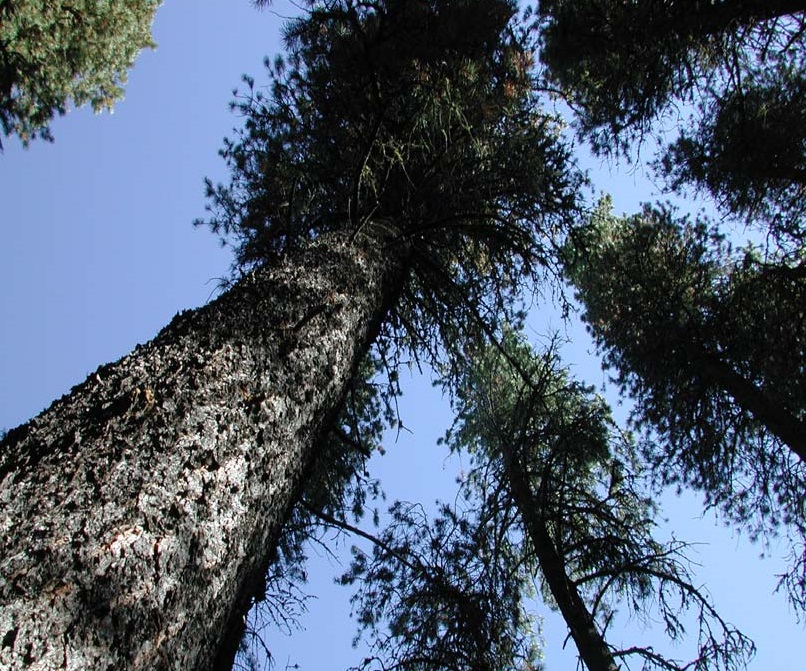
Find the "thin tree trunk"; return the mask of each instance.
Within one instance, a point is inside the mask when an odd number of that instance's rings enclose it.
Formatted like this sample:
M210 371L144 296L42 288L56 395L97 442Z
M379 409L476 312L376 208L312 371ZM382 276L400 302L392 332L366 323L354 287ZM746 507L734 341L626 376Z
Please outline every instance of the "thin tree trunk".
M356 364L364 354L403 278L402 264L388 260L391 251L329 237L278 265L251 274L210 305L178 315L155 339L114 364L103 366L38 417L10 432L0 446L0 667L4 669L210 669L230 664L251 598L274 550L280 530L319 439L334 418Z
M564 562L556 547L540 509L540 503L535 498L527 475L513 448L507 447L503 455L508 485L536 554L543 577L569 629L582 661L590 671L618 671L618 666L577 588L566 572Z

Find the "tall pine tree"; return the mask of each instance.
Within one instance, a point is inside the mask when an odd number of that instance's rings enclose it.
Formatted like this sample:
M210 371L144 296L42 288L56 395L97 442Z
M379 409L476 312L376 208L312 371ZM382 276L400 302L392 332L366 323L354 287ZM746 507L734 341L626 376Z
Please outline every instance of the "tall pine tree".
M708 504L718 505L755 536L777 530L792 536L794 564L783 580L796 607L806 609L806 512L803 501L806 413L804 386L804 298L806 294L804 205L806 192L806 126L803 119L806 4L795 0L763 2L639 2L550 0L541 4L539 30L547 79L573 106L578 131L598 152L640 157L646 139L653 138L659 147L653 168L670 190L683 194L700 193L711 197L725 218L748 225L757 242L740 250L728 247L722 224L702 216L688 221L665 206L649 207L635 217L615 218L605 204L577 236L568 270L591 330L619 382L637 401L634 419L658 439L650 455L663 482L689 482L705 491Z
M515 6L503 0L341 1L314 6L287 29L288 56L274 65L271 85L263 95L249 86L242 108L246 117L243 133L224 149L232 169L232 184L210 188L213 227L235 244L238 264L231 289L212 305L177 317L158 337L115 364L105 366L31 422L8 433L0 450L0 572L0 662L10 669L64 664L84 668L228 668L241 637L244 617L323 436L337 414L356 366L377 334L430 352L507 311L520 284L539 272L549 239L565 224L576 201L578 178L569 172L556 123L538 106L529 69L531 54L514 19Z

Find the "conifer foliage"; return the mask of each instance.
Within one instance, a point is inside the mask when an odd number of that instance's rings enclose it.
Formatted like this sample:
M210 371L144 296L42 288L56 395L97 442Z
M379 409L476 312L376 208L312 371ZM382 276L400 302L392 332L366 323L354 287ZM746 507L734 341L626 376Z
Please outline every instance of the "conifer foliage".
M323 443L352 387L350 381L375 338L378 352L412 350L457 361L468 335L495 328L496 321L514 314L517 292L542 272L550 248L572 220L580 177L571 169L557 120L542 110L534 92L526 33L516 24L514 3L503 0L378 0L313 3L287 29L288 55L273 65L271 86L262 95L250 85L242 106L244 129L222 152L233 170L230 185L210 188L212 224L237 250L233 285L217 302L175 318L156 339L96 373L36 419L8 433L0 450L0 499L3 505L0 569L14 581L0 582L0 661L10 668L68 663L83 668L228 668L238 648L248 607L263 594L265 571L301 493L318 513L347 499L339 487L312 497L304 485L320 477L331 486L350 479L364 455L330 453L322 466ZM317 473L317 467L341 470L339 475ZM344 450L356 449L345 433Z
M407 0L345 1L311 5L308 15L287 25L288 56L267 63L271 84L262 90L250 77L234 108L245 118L244 127L221 151L232 171L229 185L208 184L211 217L205 222L235 248L238 268L251 268L331 231L384 231L394 249L406 247L409 276L391 320L408 341L430 350L458 348L467 330L511 316L512 298L550 263L552 246L574 219L581 177L571 169L570 152L562 138L560 121L542 107L535 90L533 44L517 19L515 3L501 0L438 0L432 3Z
M457 418L445 441L472 463L455 505L443 505L432 522L418 505L398 503L390 510L390 521L368 554L354 548L354 560L343 581L360 586L354 602L359 625L374 636L373 656L364 661L365 668L471 671L506 668L529 670L538 667L535 624L525 607L535 590L563 615L584 666L591 671L614 671L619 668L721 670L742 668L753 653L754 644L718 615L705 592L696 587L688 568L685 542L660 542L653 537L658 508L651 497L634 443L617 429L603 400L563 371L553 350L540 355L510 330L501 344L489 344L471 357L461 375L445 380L454 393ZM677 659L641 642L621 648L608 642L608 629L619 609L644 624L661 623L664 635L692 657Z
M151 36L151 23L161 0L137 0L121 2L100 2L96 0L7 0L0 5L0 127L6 136L17 135L25 145L36 137L52 139L49 125L54 116L64 114L71 104L78 106L89 103L96 112L111 108L122 96L127 73L141 49L155 46Z
M632 217L614 217L604 203L573 238L567 269L590 329L621 387L638 402L633 417L655 444L649 455L664 483L688 482L706 492L706 504L719 506L755 537L777 531L791 536L793 563L783 581L795 606L806 608L806 513L803 496L806 424L804 301L806 294L805 198L806 132L803 114L806 5L795 0L760 2L641 2L549 0L541 3L539 28L546 78L573 106L577 130L598 152L638 160L652 138L659 148L652 167L671 192L709 196L724 219L680 216L666 205L650 206ZM727 221L747 225L755 242L730 246Z
M440 506L433 521L418 504L396 504L371 553L356 552L344 582L362 585L354 603L360 626L376 640L362 667L419 671L532 671L541 665L527 599L537 592L561 612L588 671L612 671L637 659L643 668L703 671L741 667L754 650L751 642L721 618L689 574L684 543L655 540L655 484L692 485L756 537L782 532L791 536L794 562L782 581L796 607L806 612L806 317L806 122L806 7L801 0L699 1L545 0L523 20L513 0L310 0L285 28L286 54L268 62L265 89L249 77L233 106L244 122L220 152L231 171L227 184L207 183L209 226L235 253L230 290L207 307L178 316L153 342L97 372L33 421L2 436L0 455L1 546L0 661L12 669L61 664L89 668L229 668L243 632L245 611L272 587L302 574L303 543L319 523L350 529L375 489L365 466L391 413L402 352L426 359L440 371L458 417L444 441L472 462L457 504ZM50 138L49 122L72 104L108 108L120 97L127 70L149 37L157 0L121 2L10 0L0 5L0 126L6 136ZM560 118L540 98L546 87L565 98L575 112L577 130L600 154L636 156L644 138L660 140L654 168L671 190L709 194L725 215L749 223L762 242L735 249L712 219L679 217L667 206L648 206L634 217L613 217L607 201L583 217L580 192L586 180L576 171ZM574 287L584 318L623 392L635 402L632 423L643 433L640 445L616 427L605 401L565 372L554 350L538 355L517 334L524 292L562 272ZM675 660L643 644L619 648L607 636L617 609L645 622L659 621L671 642L690 641L691 657ZM671 142L655 131L683 103L691 112ZM285 591L270 616L283 623ZM390 387L374 386L382 370Z

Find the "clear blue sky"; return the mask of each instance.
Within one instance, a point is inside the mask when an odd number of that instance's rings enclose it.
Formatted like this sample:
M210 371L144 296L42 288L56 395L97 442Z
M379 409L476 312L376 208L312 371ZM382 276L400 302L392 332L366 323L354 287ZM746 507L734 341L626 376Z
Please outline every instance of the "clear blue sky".
M56 144L37 142L25 151L11 138L0 160L3 241L0 245L0 316L0 427L10 428L29 419L103 363L119 358L157 333L177 311L203 304L216 292L217 278L226 275L230 258L208 231L191 227L193 219L204 215L203 178L224 179L224 164L215 153L238 120L227 107L242 72L261 80L263 56L278 52L281 21L275 13L256 11L248 0L169 0L158 12L154 29L158 50L141 54L131 74L126 97L111 116L78 110L53 123ZM723 616L755 639L760 651L750 669L801 669L806 658L806 638L782 595L772 595L778 563L757 560L760 551L708 519L700 521L696 496L684 502L670 497L665 513L672 519L664 528L685 539L702 542L697 578L709 587ZM450 422L447 405L426 381L414 381L404 400L403 419L411 428L376 466L392 498L452 499L458 464L449 460L433 443ZM288 659L306 671L347 668L362 658L349 647L354 628L347 618L349 590L331 587L332 576L341 569L319 560L312 565L309 592L320 595L302 623L308 630L290 639L269 637L281 671ZM597 186L614 193L617 210L631 210L653 190L640 176L612 174L594 165ZM576 667L571 643L562 652L563 623L538 603L534 611L545 618L546 659L549 670L570 671ZM566 351L578 375L599 386L605 378L587 354L588 344L580 343ZM649 635L637 628L620 634L626 642L642 644ZM537 334L549 331L544 317L535 313L530 321ZM296 10L288 1L277 0L274 12L290 14Z

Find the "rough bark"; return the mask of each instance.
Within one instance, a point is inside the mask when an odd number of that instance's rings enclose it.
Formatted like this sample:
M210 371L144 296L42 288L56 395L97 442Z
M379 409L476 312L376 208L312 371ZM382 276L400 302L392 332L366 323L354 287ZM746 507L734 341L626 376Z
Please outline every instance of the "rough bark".
M540 512L541 506L533 495L528 477L520 461L509 447L503 455L510 492L521 516L537 557L541 572L552 595L569 629L582 661L590 671L618 671L619 667L577 588L565 570L565 564L553 540L544 516Z
M232 640L274 548L282 524L318 439L336 413L348 381L379 325L404 271L378 244L358 244L331 237L273 267L254 272L208 306L179 314L155 339L114 364L103 366L35 419L9 433L0 446L0 667L4 669L210 669L231 653Z

